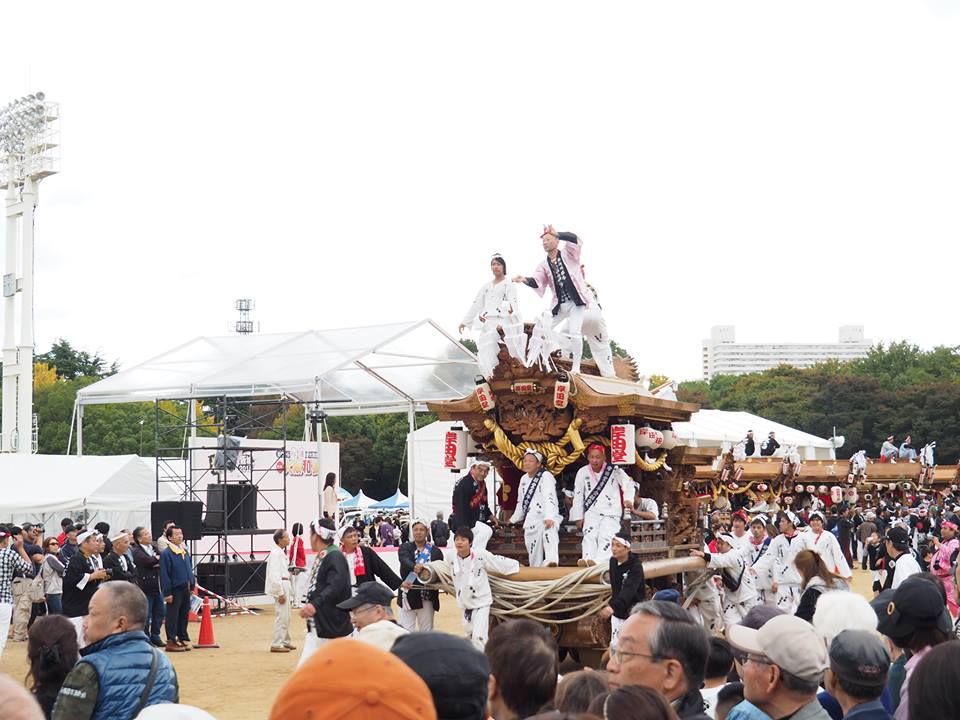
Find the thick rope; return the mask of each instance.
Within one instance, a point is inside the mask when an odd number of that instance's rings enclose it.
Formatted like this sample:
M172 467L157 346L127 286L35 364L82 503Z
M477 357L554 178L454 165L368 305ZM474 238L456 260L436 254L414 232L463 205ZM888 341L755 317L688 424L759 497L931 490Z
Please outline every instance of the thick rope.
M593 616L609 603L611 592L609 584L595 582L608 569L604 566L595 566L575 571L557 580L526 581L522 582L493 575L489 576L493 599L492 614L499 617L510 618L524 617L543 623L569 623ZM426 587L433 589L441 589L454 596L451 568L447 561L433 561L424 565L431 572L431 582Z

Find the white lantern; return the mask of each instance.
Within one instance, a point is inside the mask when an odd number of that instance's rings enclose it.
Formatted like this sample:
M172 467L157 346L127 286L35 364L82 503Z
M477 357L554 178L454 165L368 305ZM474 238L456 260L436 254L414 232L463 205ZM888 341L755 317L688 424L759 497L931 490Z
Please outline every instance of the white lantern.
M676 447L679 441L675 433L671 430L660 431L663 439L661 447L668 450Z
M568 406L570 388L570 384L569 380L562 380L558 378L554 386L553 404L556 409L564 409Z
M810 494L814 494L816 491L816 487L812 485L807 485L805 488L806 492Z
M467 449L469 433L462 430L451 429L446 431L444 439L444 449L443 468L451 470L461 470L466 468L467 464Z
M831 501L835 504L839 504L843 499L843 489L839 486L834 486L830 488L830 495Z
M635 429L634 424L613 424L610 429L611 451L611 463L618 465L634 465L636 460Z
M636 446L643 448L658 448L662 446L665 438L661 432L647 426L636 429L635 438Z
M484 380L477 382L475 390L475 393L483 412L488 412L496 407L496 403L495 398L488 383Z

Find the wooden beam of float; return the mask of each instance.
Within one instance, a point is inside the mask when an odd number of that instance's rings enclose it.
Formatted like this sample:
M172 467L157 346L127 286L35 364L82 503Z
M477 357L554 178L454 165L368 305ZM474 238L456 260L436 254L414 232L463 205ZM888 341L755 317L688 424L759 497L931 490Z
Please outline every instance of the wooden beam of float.
M680 558L666 558L643 561L644 578L648 579L685 572L701 570L706 567L705 561L701 558L691 556ZM512 575L499 575L491 571L490 575L516 581L551 581L563 578L575 572L583 572L585 568L573 567L538 567L534 568L521 566L520 571ZM585 582L597 584L608 584L603 581L603 576L607 571L607 566L596 566L590 569L595 573L588 576Z
M844 460L820 460L818 461L804 461L801 466L800 475L789 479L790 483L811 484L845 484L850 464ZM917 463L872 463L867 466L867 477L858 484L901 482L916 482L921 472L921 465ZM736 467L743 470L738 483L743 484L753 481L769 481L778 479L783 458L751 458L735 463ZM933 482L937 484L950 484L958 481L958 466L939 466L935 468ZM712 465L697 465L695 479L699 481L716 479L718 472Z

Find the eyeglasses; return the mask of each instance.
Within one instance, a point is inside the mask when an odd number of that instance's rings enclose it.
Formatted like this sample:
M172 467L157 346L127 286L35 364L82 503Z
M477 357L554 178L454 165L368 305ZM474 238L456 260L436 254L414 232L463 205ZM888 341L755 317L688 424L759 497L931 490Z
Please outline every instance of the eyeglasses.
M349 611L351 615L357 615L362 613L367 612L373 609L378 606L372 604L368 604L354 608Z
M627 657L634 656L641 656L649 658L655 662L662 659L655 655L646 653L630 652L624 651L617 649L612 649L610 652L610 659L618 663L622 663Z
M739 651L734 651L733 653L734 659L742 665L745 665L751 662L759 664L772 665L773 663L767 658L763 656L755 656Z

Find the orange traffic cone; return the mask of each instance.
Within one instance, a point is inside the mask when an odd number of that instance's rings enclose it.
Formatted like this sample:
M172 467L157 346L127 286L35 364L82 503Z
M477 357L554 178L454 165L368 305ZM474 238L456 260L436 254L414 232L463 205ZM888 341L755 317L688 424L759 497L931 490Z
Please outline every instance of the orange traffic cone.
M193 609L193 603L191 603L188 615L188 622L199 622L200 618L197 614ZM198 596L198 589L195 584L193 591L193 596Z
M211 614L209 597L205 596L203 600L202 615L199 634L199 641L192 646L201 650L203 648L217 648L220 646L215 642Z

